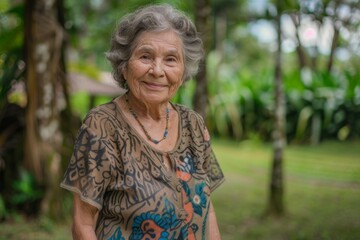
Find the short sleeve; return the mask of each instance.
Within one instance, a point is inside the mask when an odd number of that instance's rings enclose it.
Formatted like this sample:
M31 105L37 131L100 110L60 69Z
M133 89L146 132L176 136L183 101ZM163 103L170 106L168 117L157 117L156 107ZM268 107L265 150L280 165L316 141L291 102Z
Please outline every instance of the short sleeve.
M210 140L210 136L207 129L205 125L204 126L204 152L205 156L203 157L205 158L204 165L205 163L204 169L206 169L210 183L210 190L213 191L224 182L225 178L220 166L215 155L211 146Z
M60 186L66 189L79 194L82 200L96 207L100 210L102 207L104 194L111 180L111 168L109 159L107 155L107 151L106 142L95 133L96 131L93 130L84 123L79 130L71 159Z

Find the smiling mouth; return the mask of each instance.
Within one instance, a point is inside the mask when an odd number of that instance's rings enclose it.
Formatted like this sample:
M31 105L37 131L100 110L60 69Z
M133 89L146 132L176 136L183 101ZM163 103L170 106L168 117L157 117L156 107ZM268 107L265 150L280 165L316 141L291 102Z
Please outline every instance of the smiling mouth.
M147 87L155 89L161 89L167 87L167 86L168 85L164 84L149 82L143 82L143 85L144 83Z

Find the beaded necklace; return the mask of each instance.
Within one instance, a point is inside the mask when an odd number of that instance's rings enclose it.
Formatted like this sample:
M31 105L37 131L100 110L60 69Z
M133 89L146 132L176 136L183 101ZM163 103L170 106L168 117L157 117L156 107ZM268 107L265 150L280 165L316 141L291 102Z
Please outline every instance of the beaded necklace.
M138 123L144 132L148 140L154 143L155 144L157 144L166 139L168 135L168 130L169 114L169 110L167 106L166 110L166 124L164 132L162 139L158 140L154 139L150 136L148 132L138 118L137 114L135 112L131 107L129 103L128 96L127 92L125 95L125 99L128 106L128 108L130 112L135 119Z

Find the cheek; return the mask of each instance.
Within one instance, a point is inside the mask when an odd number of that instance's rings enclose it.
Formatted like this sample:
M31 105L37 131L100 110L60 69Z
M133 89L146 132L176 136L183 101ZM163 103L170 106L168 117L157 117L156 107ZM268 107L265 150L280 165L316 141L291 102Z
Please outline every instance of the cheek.
M120 71L124 79L127 81L129 80L129 72L130 72L128 68L129 67L125 67L122 69L120 69Z
M128 84L128 85L132 85L132 86L137 84L138 72L137 70L132 67L128 67L126 71L125 70L123 75L126 80Z
M177 91L180 87L182 83L182 79L179 78L179 80L173 83L169 89L169 94L171 95L175 95Z
M177 88L178 87L183 83L184 71L183 69L179 69L175 71L174 71L172 75L173 76L172 80L173 78L173 86L174 84Z
M173 75L172 82L172 87L175 88L179 88L182 83L183 82L181 73L177 73Z

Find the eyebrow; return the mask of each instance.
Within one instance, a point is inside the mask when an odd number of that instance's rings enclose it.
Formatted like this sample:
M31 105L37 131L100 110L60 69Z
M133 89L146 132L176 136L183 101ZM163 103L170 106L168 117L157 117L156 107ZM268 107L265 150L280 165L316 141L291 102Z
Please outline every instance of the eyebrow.
M154 50L154 48L147 46L142 46L138 48L137 47L136 52L153 52ZM166 53L171 54L173 54L181 56L181 51L180 51L176 48L172 48L168 50L167 49Z
M148 52L153 51L153 48L146 46L142 46L138 48L137 47L136 51L146 51L144 52L150 51Z

